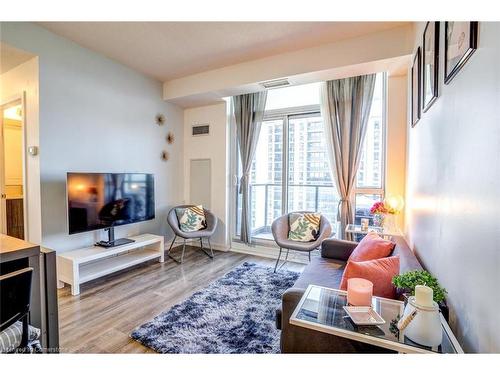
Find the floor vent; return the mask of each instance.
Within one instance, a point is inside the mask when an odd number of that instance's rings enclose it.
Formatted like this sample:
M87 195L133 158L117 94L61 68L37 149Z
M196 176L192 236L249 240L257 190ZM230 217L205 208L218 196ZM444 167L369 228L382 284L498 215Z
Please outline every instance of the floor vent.
M192 126L192 136L209 135L209 126L208 124L204 124L202 125L196 125Z

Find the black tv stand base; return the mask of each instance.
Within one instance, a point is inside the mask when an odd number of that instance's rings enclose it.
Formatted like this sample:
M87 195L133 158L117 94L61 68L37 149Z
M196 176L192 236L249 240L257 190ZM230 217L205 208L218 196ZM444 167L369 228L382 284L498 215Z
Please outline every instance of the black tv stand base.
M133 240L125 238L117 239L115 241L114 234L114 228L112 225L111 227L104 229L109 232L108 233L108 241L100 241L95 244L95 246L101 246L99 247L109 248L136 242Z
M135 241L130 239L122 238L123 239L119 239L112 241L100 241L95 244L97 246L108 248L123 245L135 242Z

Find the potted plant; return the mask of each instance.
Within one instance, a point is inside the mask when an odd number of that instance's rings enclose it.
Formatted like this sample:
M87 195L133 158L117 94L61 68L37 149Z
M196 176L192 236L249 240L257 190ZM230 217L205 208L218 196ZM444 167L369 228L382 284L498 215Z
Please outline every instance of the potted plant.
M437 279L428 272L424 270L413 270L393 277L392 283L405 298L405 303L408 297L415 294L415 287L418 285L425 285L429 287L433 290L433 299L439 306L442 313L446 320L448 320L448 308L445 300L447 292L439 283Z

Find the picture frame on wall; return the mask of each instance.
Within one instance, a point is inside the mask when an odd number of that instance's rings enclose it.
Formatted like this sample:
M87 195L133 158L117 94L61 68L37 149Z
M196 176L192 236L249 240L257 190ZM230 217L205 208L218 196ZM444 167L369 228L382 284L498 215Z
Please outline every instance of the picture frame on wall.
M447 22L445 24L445 81L444 79L445 84L449 84L466 63L468 60L478 47L478 22L473 21L461 22Z
M439 36L440 22L427 22L423 35L422 58L422 109L424 113L429 109L436 100L438 96L439 68Z
M421 49L422 48L418 47L413 58L413 61L411 69L411 126L414 127L419 120L421 116L421 99L420 95L421 79Z

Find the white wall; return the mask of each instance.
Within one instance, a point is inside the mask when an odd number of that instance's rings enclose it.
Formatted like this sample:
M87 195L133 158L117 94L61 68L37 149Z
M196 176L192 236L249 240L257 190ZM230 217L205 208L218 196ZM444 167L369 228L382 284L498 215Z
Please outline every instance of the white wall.
M189 192L190 180L190 161L193 159L211 159L211 205L209 207L218 218L218 225L217 230L212 240L213 247L224 250L228 250L229 246L228 203L227 198L229 169L227 156L228 148L226 103L224 102L218 104L187 109L184 112L184 201L189 204L197 202L190 202ZM192 126L198 124L210 124L210 135L206 136L191 136L191 130Z
M1 23L2 40L13 46L39 55L40 109L40 155L41 177L42 244L58 251L71 249L92 244L100 236L106 235L102 231L68 236L65 188L66 171L119 172L146 172L155 174L156 220L117 228L117 237L142 232L167 233L166 214L169 208L182 200L182 177L183 113L181 109L162 100L162 84L31 23ZM166 125L159 127L155 122L156 113L163 113L166 117ZM165 138L170 129L177 139L173 145L167 145ZM171 157L166 163L160 159L162 149L167 149Z
M451 326L466 351L473 352L500 352L500 327L498 323L498 312L500 308L500 245L499 195L500 167L500 45L497 38L500 33L500 23L480 22L479 48L449 85L443 85L444 22L441 29L440 97L416 125L407 131L409 140L407 185L408 195L407 223L410 243L426 268L436 276L449 293L448 300L451 310ZM416 25L415 46L421 43L422 32L425 24Z
M0 101L9 100L13 98L18 97L25 93L25 126L26 142L27 146L39 146L39 100L38 59L36 57L6 72L0 76ZM31 242L36 243L41 243L42 234L41 223L41 203L40 180L40 157L26 155L26 165L27 179L25 187L27 199L27 215L28 231L26 231L26 239ZM1 27L3 33L3 23Z

